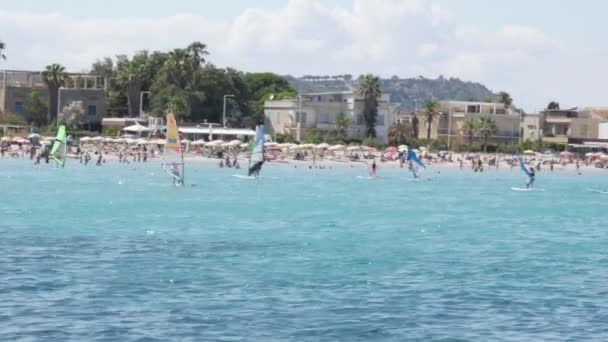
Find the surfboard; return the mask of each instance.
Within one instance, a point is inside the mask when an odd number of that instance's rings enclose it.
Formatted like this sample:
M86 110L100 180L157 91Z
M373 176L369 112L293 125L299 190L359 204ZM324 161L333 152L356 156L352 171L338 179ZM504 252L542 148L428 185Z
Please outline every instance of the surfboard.
M608 194L608 191L605 191L593 189L588 189L586 190L593 193L604 194Z
M373 180L375 179L379 179L382 177L376 176L357 176L358 179L369 179Z
M234 174L233 177L241 179L253 180L257 179L259 179L253 176L249 176L238 174Z
M512 187L511 190L514 191L532 192L540 192L545 191L544 189L536 188L520 188Z

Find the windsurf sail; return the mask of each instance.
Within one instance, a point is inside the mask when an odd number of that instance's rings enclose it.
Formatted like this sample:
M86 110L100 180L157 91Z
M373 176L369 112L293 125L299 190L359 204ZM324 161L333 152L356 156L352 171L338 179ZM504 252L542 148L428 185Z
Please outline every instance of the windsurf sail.
M166 119L167 123L166 140L163 156L163 165L168 174L172 177L174 184L179 185L184 185L184 169L183 152L180 137L175 117L172 113L168 113Z
M264 162L264 125L259 125L256 130L256 134L254 142L250 146L250 158L248 172L248 176L258 176Z
M55 160L57 166L65 167L65 162L67 155L67 141L66 130L65 126L61 125L58 130L57 136L55 138L49 155L51 159Z
M411 164L410 165L411 170L415 178L418 178L422 173L425 169L426 167L418 157L412 148L408 149L408 157L407 157Z
M521 169L528 178L531 178L531 174L530 173L527 169L524 164L524 162L522 158L519 158L520 167Z

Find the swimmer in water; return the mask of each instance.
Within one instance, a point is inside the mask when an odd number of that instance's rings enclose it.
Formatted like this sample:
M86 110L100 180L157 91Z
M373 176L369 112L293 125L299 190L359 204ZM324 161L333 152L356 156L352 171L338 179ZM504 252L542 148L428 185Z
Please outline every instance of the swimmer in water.
M370 176L371 176L375 177L376 175L377 170L377 166L375 162L375 160L374 160L371 167Z

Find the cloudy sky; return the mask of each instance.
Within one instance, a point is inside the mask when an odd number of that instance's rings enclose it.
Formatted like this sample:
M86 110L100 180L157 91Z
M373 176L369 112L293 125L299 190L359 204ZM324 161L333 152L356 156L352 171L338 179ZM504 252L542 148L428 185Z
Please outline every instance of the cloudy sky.
M7 60L0 63L0 69L40 69L53 62L60 62L73 71L85 71L98 58L120 54L131 54L139 49L168 50L198 40L208 45L213 63L219 66L231 66L247 71L267 71L295 75L314 74L373 73L388 77L395 75L403 77L436 77L440 75L482 82L494 91L507 90L514 97L516 104L530 111L542 108L551 100L558 100L563 106L608 106L608 93L604 84L608 79L608 47L604 14L608 12L608 2L601 0L583 0L560 3L548 0L458 0L259 0L255 1L235 0L221 1L177 0L158 2L131 0L80 1L72 0L19 0L0 3L0 39L6 43Z

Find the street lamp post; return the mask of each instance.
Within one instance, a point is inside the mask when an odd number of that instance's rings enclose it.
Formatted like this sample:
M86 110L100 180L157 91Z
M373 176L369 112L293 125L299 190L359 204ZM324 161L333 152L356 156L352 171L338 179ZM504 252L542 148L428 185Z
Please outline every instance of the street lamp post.
M148 94L148 95L152 92L146 91L141 91L140 94L139 112L140 119L141 117L142 119L144 114L143 111L143 96L144 94Z
M298 95L299 103L299 115L296 116L296 141L299 142L300 142L301 138L301 131L302 111L302 96L300 95Z
M226 102L228 97L234 97L234 95L224 95L223 98L223 127L226 127L226 107L227 103Z
M64 87L59 87L58 90L57 113L57 118L56 118L58 121L58 116L60 112L61 102L61 91L63 88ZM52 118L51 119L52 121Z
M452 112L451 108L448 112L448 144L447 142L448 147L448 151L451 150L451 144L452 126Z

